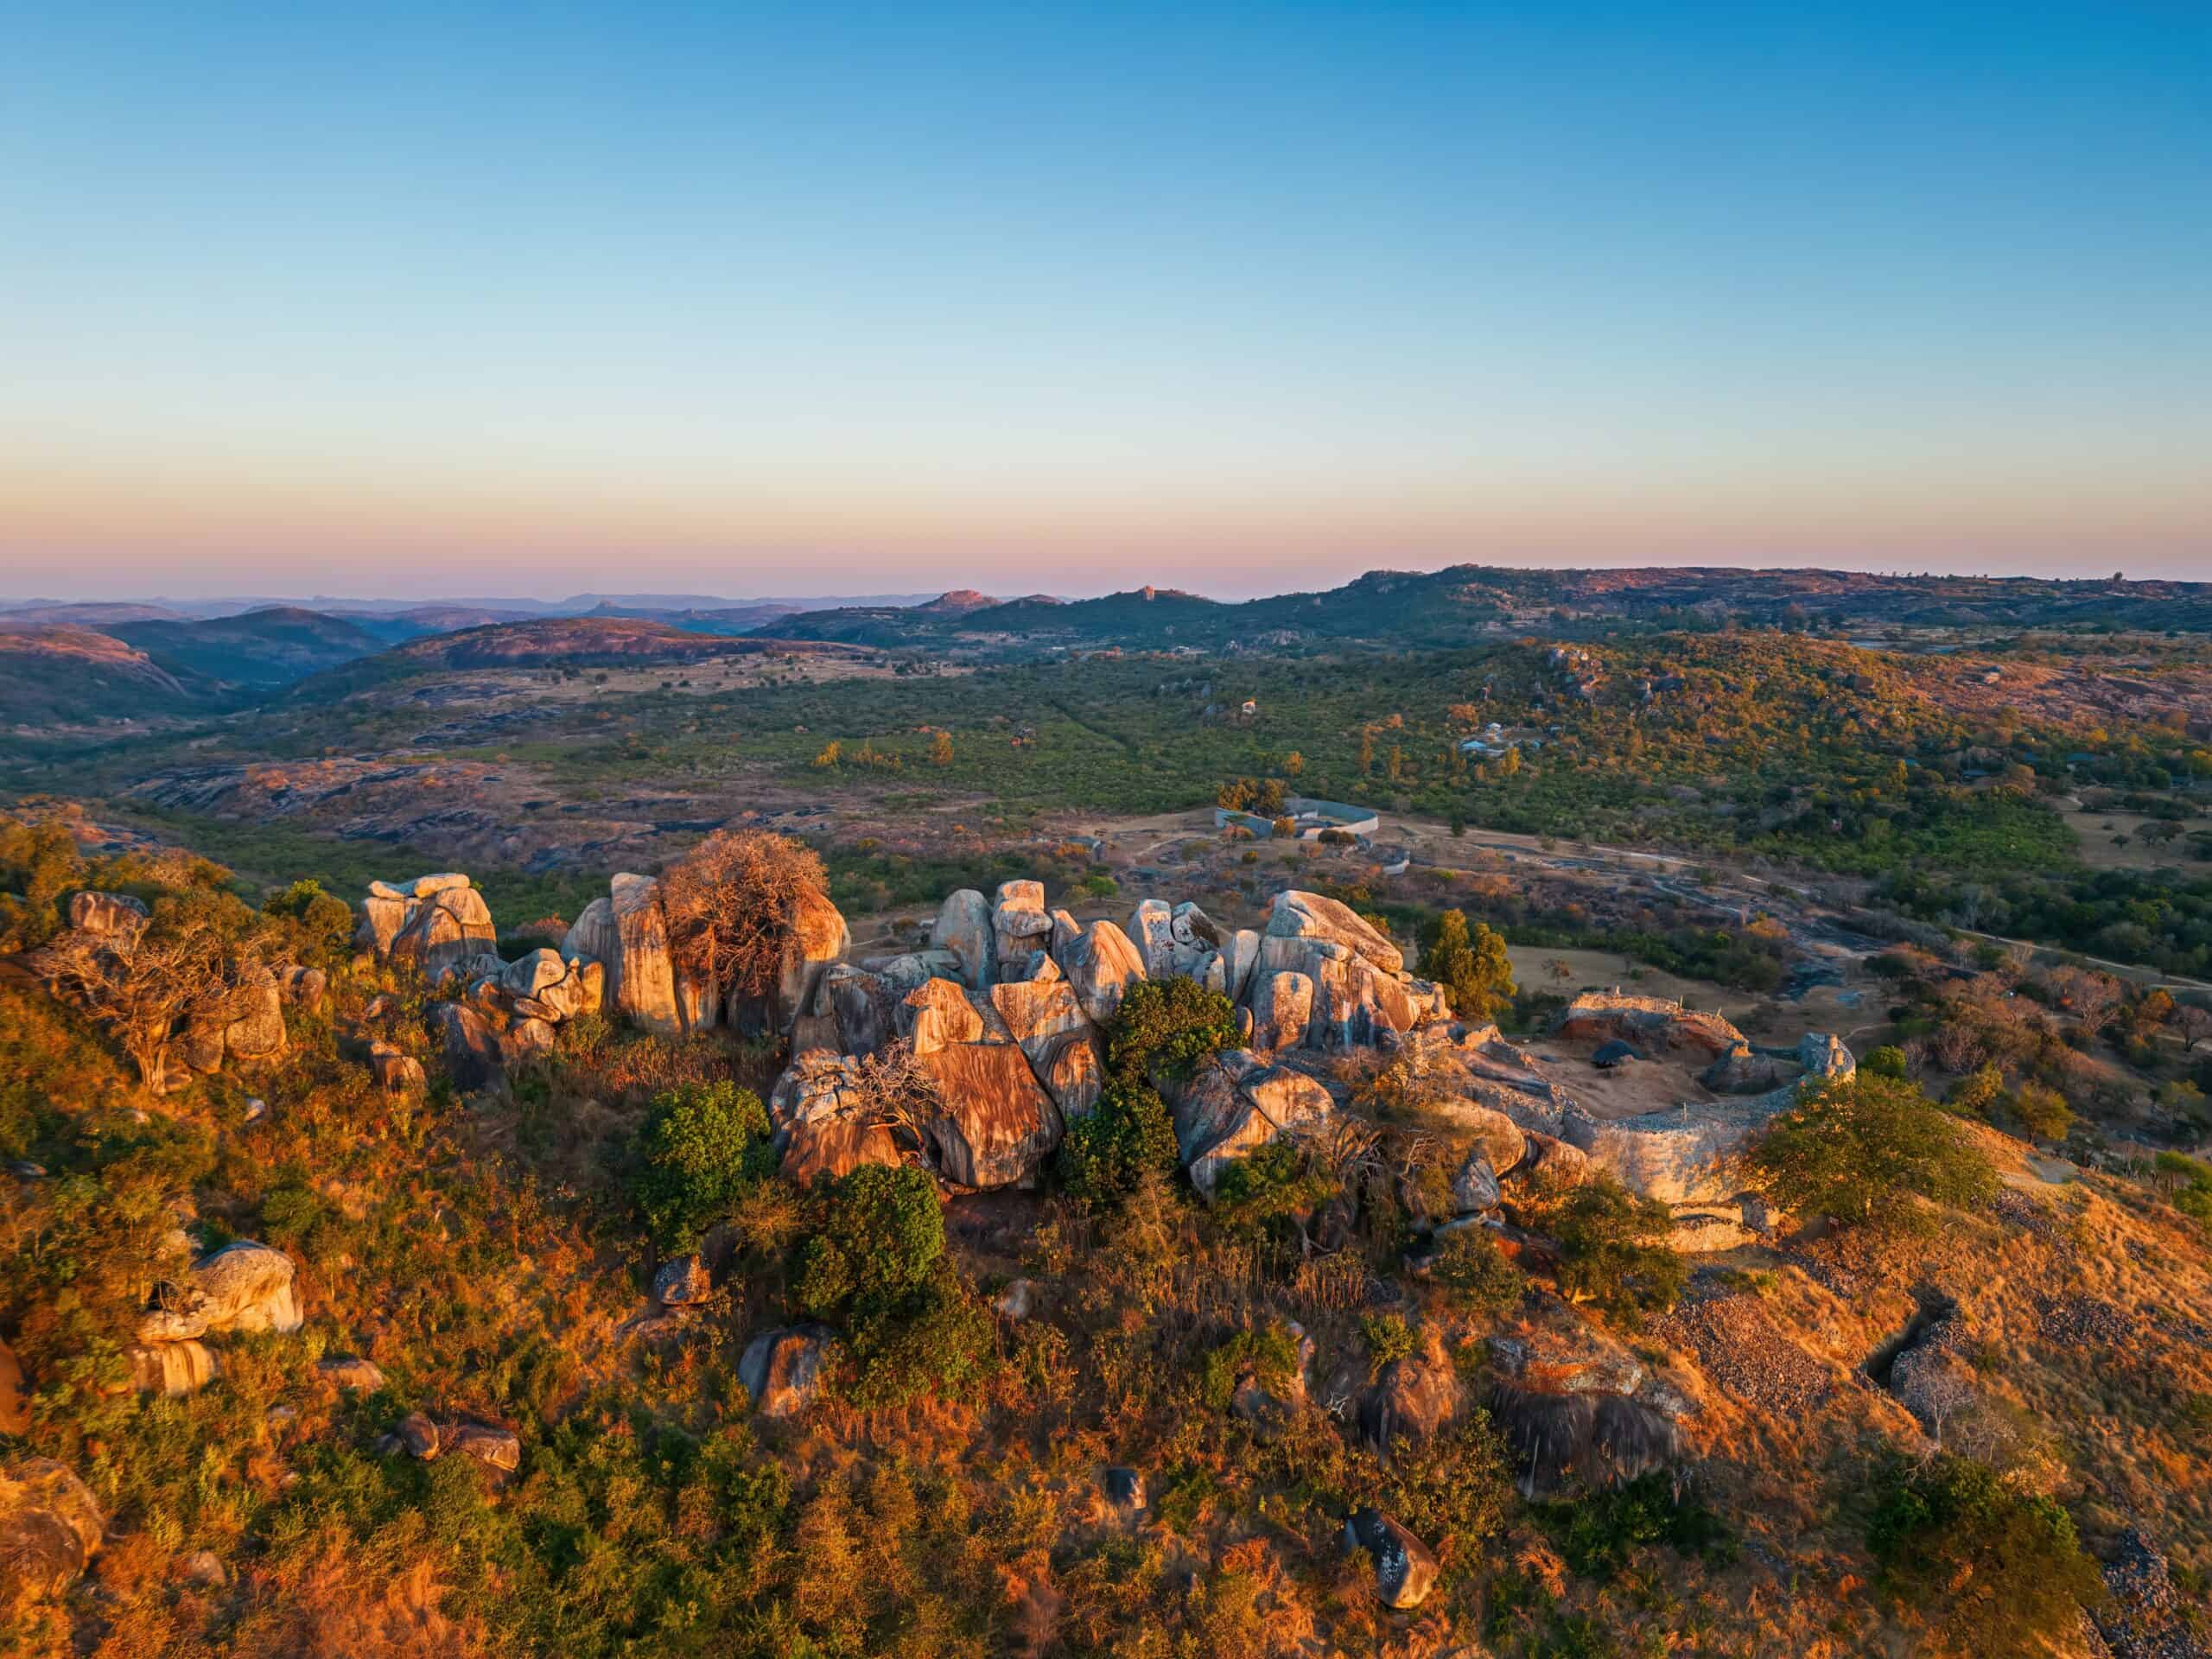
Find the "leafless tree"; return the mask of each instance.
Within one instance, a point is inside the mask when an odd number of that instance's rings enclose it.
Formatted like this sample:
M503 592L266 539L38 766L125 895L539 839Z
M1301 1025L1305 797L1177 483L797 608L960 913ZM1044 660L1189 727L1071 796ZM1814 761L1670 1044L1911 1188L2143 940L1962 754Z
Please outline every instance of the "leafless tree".
M711 836L666 872L662 880L662 898L675 965L716 1001L730 995L763 996L774 987L802 899L826 891L826 878L819 855L794 839L760 831L722 831Z
M111 1027L148 1088L156 1086L162 1076L166 1054L176 1033L195 1024L231 1018L238 993L264 969L262 940L223 904L220 894L185 894L160 905L150 925L133 936L73 931L60 937L41 954L41 968L56 991Z
M2063 966L2051 970L2046 981L2060 1007L2075 1016L2087 1033L2094 1036L2103 1031L2117 1013L2126 995L2121 983L2112 976L2088 969Z
M2183 1039L2184 1052L2191 1052L2200 1044L2212 1039L2212 1010L2195 1004L2183 1004L2176 1011L2172 1022Z

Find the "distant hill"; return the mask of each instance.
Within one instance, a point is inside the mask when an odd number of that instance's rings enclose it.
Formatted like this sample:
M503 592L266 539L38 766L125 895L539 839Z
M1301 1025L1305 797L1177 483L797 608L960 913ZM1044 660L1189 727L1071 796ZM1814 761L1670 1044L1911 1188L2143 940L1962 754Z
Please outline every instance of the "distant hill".
M91 721L154 718L195 712L213 701L218 689L195 674L175 675L143 652L109 635L79 627L50 626L0 629L0 721L11 726L77 726Z
M183 620L183 613L160 604L109 601L68 602L37 601L0 608L0 627L10 628L55 625L106 629L120 624L157 620Z
M784 637L1009 655L1048 649L1325 649L1352 645L1423 649L1466 644L1510 630L1550 633L1628 626L1712 627L1736 619L1758 626L1823 622L1833 626L1905 625L2212 632L2212 583L1886 575L1808 569L1750 571L1726 567L1554 571L1464 565L1433 572L1371 571L1337 588L1230 602L1153 586L1096 598L1065 601L1042 595L995 603L963 592L914 607L842 607L778 620L774 631Z
M432 604L395 613L334 612L327 614L341 615L386 645L398 644L428 636L530 619L531 613L463 604Z
M471 669L582 668L690 664L735 656L755 656L771 652L831 652L842 648L831 643L693 632L661 621L616 617L540 618L473 628L416 639L317 677L301 686L301 696L333 698L411 676Z
M255 690L281 686L333 667L378 653L388 643L353 620L295 607L273 607L229 617L200 620L150 620L118 625L110 630L115 637L145 652L158 665L173 673L195 675Z

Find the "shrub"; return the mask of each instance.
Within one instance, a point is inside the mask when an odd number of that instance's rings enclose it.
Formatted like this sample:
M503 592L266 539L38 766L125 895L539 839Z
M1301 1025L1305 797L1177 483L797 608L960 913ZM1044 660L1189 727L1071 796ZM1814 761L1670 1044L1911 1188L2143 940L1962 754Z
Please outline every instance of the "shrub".
M1056 1158L1056 1171L1063 1187L1072 1196L1094 1207L1106 1207L1120 1201L1134 1190L1148 1169L1171 1177L1179 1166L1179 1150L1169 1110L1159 1094L1147 1083L1117 1078L1107 1084L1092 1111L1070 1122Z
M1918 1218L1913 1198L1962 1208L1980 1208L1994 1197L1998 1179L1987 1160L1965 1141L1956 1122L1936 1106L1916 1084L1862 1073L1827 1085L1791 1111L1777 1118L1747 1156L1751 1178L1781 1208L1802 1215L1824 1215L1847 1224L1904 1226Z
M864 1408L903 1405L920 1398L950 1396L966 1389L986 1373L993 1350L991 1316L952 1275L947 1264L940 1263L929 1280L912 1291L880 1300L856 1304L848 1325L848 1344L855 1373L846 1391L853 1403Z
M1881 1045L1868 1052L1859 1062L1859 1069L1877 1076L1895 1079L1904 1079L1908 1074L1907 1058L1903 1049L1894 1045Z
M1216 1180L1210 1211L1216 1224L1232 1231L1274 1234L1294 1240L1294 1230L1276 1225L1307 1214L1338 1189L1336 1184L1318 1168L1304 1147L1294 1139L1285 1136L1260 1147L1222 1170Z
M1522 1273L1506 1257L1485 1227L1463 1227L1444 1236L1431 1262L1430 1276L1452 1304L1469 1313L1501 1314L1520 1305L1528 1284Z
M1928 1612L1964 1651L1982 1654L2026 1652L2073 1626L2082 1607L2100 1601L2105 1590L2097 1569L2080 1548L2072 1520L2054 1499L2012 1489L1992 1468L1971 1459L1945 1454L1923 1465L1898 1465L1885 1471L1866 1537L1890 1592Z
M1606 1582L1619 1576L1629 1566L1637 1548L1662 1542L1679 1554L1721 1563L1733 1556L1734 1539L1722 1519L1693 1492L1678 1494L1673 1479L1664 1472L1652 1471L1623 1484L1573 1499L1541 1504L1536 1513L1572 1570L1579 1576Z
M945 1252L944 1218L932 1178L918 1166L866 1165L822 1185L823 1223L802 1250L797 1294L804 1309L825 1319L855 1306L876 1308L914 1292L926 1282Z
M1634 1325L1646 1313L1671 1306L1680 1295L1688 1271L1681 1257L1665 1243L1673 1220L1667 1205L1630 1194L1609 1176L1599 1175L1572 1189L1541 1211L1535 1219L1556 1242L1560 1255L1556 1282L1569 1300L1595 1305L1611 1319Z
M657 1243L664 1252L692 1249L706 1230L730 1213L750 1191L773 1173L775 1163L767 1116L757 1095L727 1082L680 1084L654 1096L633 1147L639 1166L634 1186L634 1200Z
M671 958L714 1001L731 993L751 999L765 995L774 987L792 936L798 909L805 898L826 894L827 879L822 860L813 849L788 837L758 830L718 831L667 871L660 884Z
M1386 1510L1431 1547L1447 1574L1456 1576L1478 1564L1479 1545L1500 1530L1513 1499L1510 1460L1503 1442L1479 1407L1419 1446L1395 1456L1391 1480L1382 1495Z
M2003 1072L1994 1062L1986 1062L1955 1084L1944 1103L1947 1109L1958 1116L1987 1118L2007 1099Z
M265 899L262 907L264 916L287 925L295 953L308 963L327 965L341 959L350 950L354 920L352 909L344 900L325 892L318 881L309 879L295 881L290 887Z
M2032 1137L2054 1142L2063 1140L2073 1124L2075 1116L2063 1096L2045 1084L2027 1081L2014 1093L2012 1104L2016 1113Z
M1368 1351L1370 1380L1378 1376L1388 1365L1413 1353L1414 1346L1414 1335L1403 1316L1392 1313L1363 1313L1358 1317L1361 1334Z
M1117 1078L1132 1081L1148 1076L1167 1080L1185 1077L1205 1057L1236 1045L1238 1035L1234 1007L1224 995L1205 988L1185 976L1131 983L1107 1031L1108 1070Z
M1241 1329L1208 1352L1202 1366L1199 1391L1204 1402L1217 1410L1227 1410L1242 1377L1250 1374L1262 1388L1279 1397L1295 1389L1300 1366L1297 1338L1281 1323L1271 1321L1262 1325Z

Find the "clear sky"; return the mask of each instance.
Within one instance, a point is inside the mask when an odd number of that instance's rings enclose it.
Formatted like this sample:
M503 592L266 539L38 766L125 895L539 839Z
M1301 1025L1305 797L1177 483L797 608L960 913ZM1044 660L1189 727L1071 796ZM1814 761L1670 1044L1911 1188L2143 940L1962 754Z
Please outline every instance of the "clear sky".
M2212 3L1755 3L939 5L31 4L0 3L0 594L804 592L977 588L1084 594L1154 581L1229 595L1322 584L1377 564L1758 563L2212 577Z

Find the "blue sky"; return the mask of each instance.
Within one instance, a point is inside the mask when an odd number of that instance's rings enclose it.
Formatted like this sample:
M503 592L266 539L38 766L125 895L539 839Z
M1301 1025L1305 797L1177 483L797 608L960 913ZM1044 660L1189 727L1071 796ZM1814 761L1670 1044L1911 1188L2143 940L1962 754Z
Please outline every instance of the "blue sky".
M1229 594L1312 585L1378 564L1751 563L2212 575L2212 7L2199 5L1721 5L1055 7L207 7L14 13L0 83L0 592L563 591L615 587L759 593L953 586L1084 593L1160 580Z

